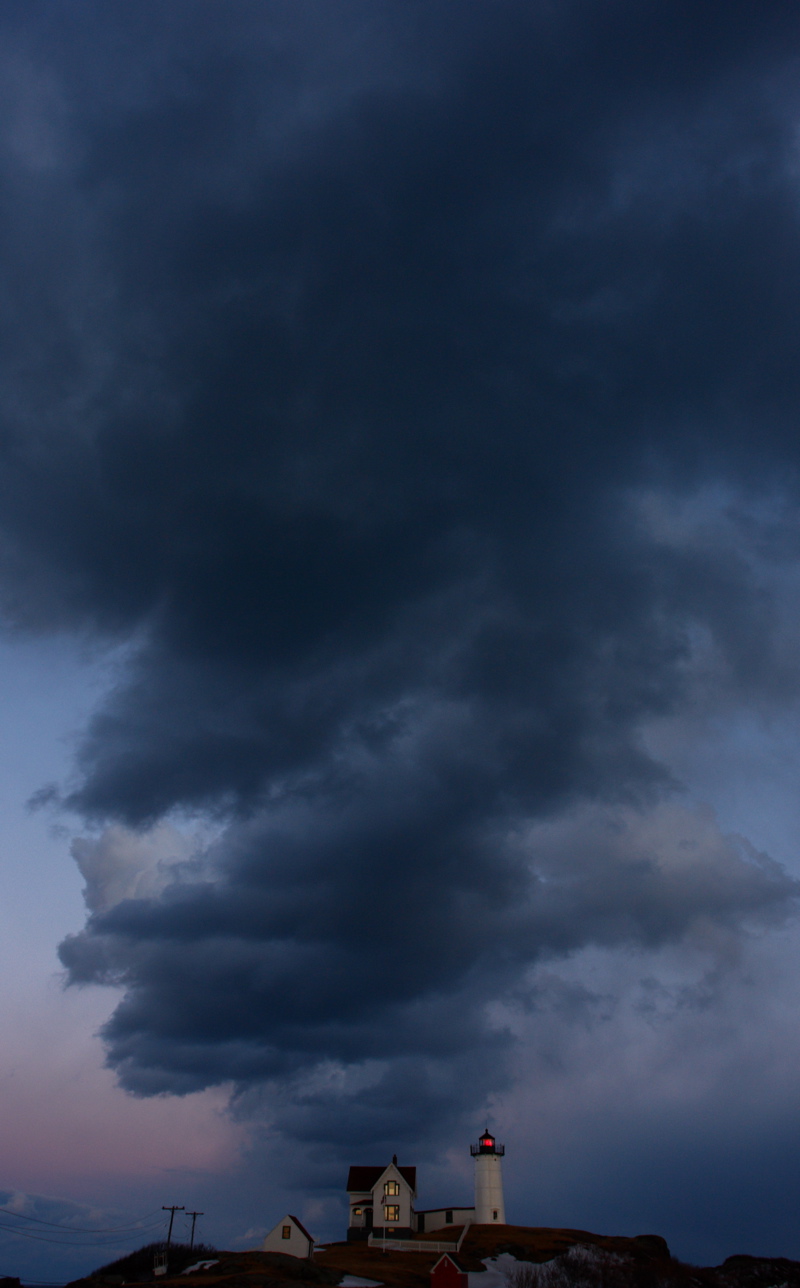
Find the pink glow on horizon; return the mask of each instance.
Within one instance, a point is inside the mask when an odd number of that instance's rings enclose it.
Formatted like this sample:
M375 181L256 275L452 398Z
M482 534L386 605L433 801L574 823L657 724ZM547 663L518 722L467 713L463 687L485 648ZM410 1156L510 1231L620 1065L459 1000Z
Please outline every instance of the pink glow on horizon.
M50 1193L94 1176L113 1180L153 1178L163 1170L222 1171L235 1166L244 1132L226 1115L227 1092L217 1089L181 1098L134 1099L119 1088L111 1071L103 1067L102 1043L93 1035L115 1001L113 994L93 990L63 993L55 980L38 1006L26 1015L18 1008L13 1016L0 1009L0 1020L5 1034L0 1065L0 1091L5 1109L0 1119L0 1156L3 1160L0 1187Z

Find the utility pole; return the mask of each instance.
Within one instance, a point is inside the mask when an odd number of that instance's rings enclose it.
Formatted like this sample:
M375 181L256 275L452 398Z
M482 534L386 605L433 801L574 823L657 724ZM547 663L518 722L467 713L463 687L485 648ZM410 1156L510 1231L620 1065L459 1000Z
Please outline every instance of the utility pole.
M162 1210L170 1211L170 1216L167 1243L167 1248L169 1248L171 1243L171 1237L175 1212L179 1210L185 1210L184 1205L176 1205L170 1206L166 1205L162 1205Z
M190 1245L190 1251L193 1247L196 1218L205 1214L202 1212L187 1212L186 1215L192 1218Z

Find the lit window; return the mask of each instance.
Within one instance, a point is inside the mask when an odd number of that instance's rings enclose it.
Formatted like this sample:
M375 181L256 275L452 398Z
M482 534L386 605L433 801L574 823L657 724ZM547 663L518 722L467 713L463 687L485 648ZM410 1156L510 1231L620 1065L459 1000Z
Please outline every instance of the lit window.
M400 1187L397 1181L390 1180L384 1183L384 1194L395 1196L400 1194Z
M282 1239L289 1239L291 1236L291 1225L282 1225Z
M363 1209L360 1207L356 1207L352 1210L355 1216L363 1216Z
M385 1220L388 1222L399 1221L400 1210L398 1205L387 1205L385 1209Z

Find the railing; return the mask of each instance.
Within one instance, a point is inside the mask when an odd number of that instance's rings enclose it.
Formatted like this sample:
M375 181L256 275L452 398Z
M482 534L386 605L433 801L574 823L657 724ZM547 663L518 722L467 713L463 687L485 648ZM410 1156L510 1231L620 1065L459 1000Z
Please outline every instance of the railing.
M434 1241L426 1239L385 1239L381 1236L369 1235L368 1240L368 1247L383 1248L387 1250L411 1252L458 1252L470 1227L471 1222L465 1222L457 1241Z
M402 1240L385 1238L369 1235L368 1242L369 1247L398 1251L425 1252L457 1252L460 1243L451 1241L441 1242L424 1239L410 1239Z

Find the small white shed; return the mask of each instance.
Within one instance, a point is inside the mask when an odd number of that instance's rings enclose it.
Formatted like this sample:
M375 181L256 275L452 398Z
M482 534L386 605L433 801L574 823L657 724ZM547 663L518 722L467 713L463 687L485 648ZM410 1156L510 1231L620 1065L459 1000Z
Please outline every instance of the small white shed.
M297 1218L288 1213L265 1237L262 1246L262 1251L278 1252L304 1259L309 1259L313 1256L314 1241L312 1237Z

